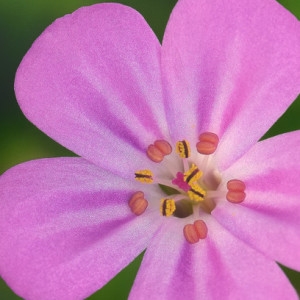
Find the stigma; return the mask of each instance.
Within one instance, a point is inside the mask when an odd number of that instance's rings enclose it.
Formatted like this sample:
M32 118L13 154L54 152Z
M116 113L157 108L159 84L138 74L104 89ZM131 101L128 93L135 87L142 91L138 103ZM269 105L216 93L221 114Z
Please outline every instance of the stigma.
M153 199L151 195L147 195L147 199L151 200L151 209L155 209L161 217L170 217L186 219L187 221L183 228L183 235L186 241L191 244L195 244L206 238L208 234L208 229L201 217L211 213L217 205L216 199L227 201L235 205L242 203L246 198L246 185L242 180L234 179L224 182L221 174L218 170L214 162L214 153L218 150L219 138L215 133L209 132L202 132L199 137L193 148L189 141L183 139L175 143L175 151L178 156L174 155L169 159L165 160L165 157L170 155L173 151L172 144L165 140L156 140L146 148L146 155L152 162L162 164L166 171L161 174L155 174L149 169L145 169L137 170L134 174L137 181L143 184L158 185L165 196L161 199ZM138 191L133 193L128 202L129 207L132 213L138 216L142 215L148 207L148 201L142 191ZM174 170L174 167L179 165L178 169Z

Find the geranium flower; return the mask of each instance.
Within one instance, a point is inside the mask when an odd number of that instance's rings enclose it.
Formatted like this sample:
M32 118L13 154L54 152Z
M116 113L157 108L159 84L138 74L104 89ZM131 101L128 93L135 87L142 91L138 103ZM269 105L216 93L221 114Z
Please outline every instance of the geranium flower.
M132 299L297 299L296 293L276 262L300 271L300 163L299 158L300 132L296 131L258 142L262 136L298 95L300 88L300 25L293 16L273 0L180 0L173 11L161 45L143 18L131 8L116 4L101 4L83 8L54 22L36 41L24 58L17 72L15 85L16 95L22 110L31 121L48 135L81 157L57 158L30 161L8 170L0 178L1 214L0 271L3 278L16 293L27 299L83 299L103 286L146 248L145 254L130 295Z

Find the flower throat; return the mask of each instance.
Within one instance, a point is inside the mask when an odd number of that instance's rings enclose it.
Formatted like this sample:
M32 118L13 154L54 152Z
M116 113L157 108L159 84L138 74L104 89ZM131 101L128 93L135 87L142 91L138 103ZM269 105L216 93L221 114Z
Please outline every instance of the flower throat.
M205 132L200 135L195 147L197 151L197 155L192 156L191 145L187 140L178 141L175 146L177 156L166 163L166 168L170 171L168 176L156 177L150 169L138 170L135 173L135 179L140 182L146 184L157 184L166 195L160 201L159 209L162 216L169 217L186 218L195 214L197 219L201 213L210 213L216 206L214 199L219 197L226 199L232 203L241 203L246 197L245 190L246 186L242 181L235 179L228 181L225 188L221 183L222 179L220 174L214 164L213 155L218 147L219 139L216 134L209 132ZM156 163L162 163L173 151L172 147L166 140L157 140L147 148L147 155L150 160ZM183 229L183 233L186 240L192 244L206 238L208 230L205 221L198 219L192 224L186 224ZM138 191L133 194L128 203L131 210L137 216L142 215L148 207L148 202L142 191ZM181 160L178 169L174 170L174 160Z

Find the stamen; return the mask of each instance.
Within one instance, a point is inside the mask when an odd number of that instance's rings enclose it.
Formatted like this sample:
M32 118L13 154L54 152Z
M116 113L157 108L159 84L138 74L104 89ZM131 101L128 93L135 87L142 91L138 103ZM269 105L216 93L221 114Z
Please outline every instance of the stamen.
M198 220L194 222L194 226L198 235L199 239L205 239L207 236L208 229L206 223L202 220Z
M240 203L244 201L246 197L246 196L245 192L238 191L234 192L236 191L229 191L228 193L227 191L226 198L227 200L232 203Z
M200 220L198 220L193 223L195 224L188 224L184 226L183 231L184 236L187 241L192 244L197 243L200 239L204 239L207 237L207 233L208 231L207 226L204 221Z
M153 181L153 173L149 170L140 170L135 172L135 179L140 182L145 183L152 183Z
M148 206L148 202L144 197L144 193L140 191L134 193L132 197L130 199L128 203L129 206L131 210L134 214L138 216L144 213L146 209Z
M213 133L209 132L203 132L199 137L199 142L196 144L197 150L200 154L208 155L212 154L216 151L219 141L219 139L217 135Z
M164 156L171 154L172 150L172 148L170 144L167 141L163 140L156 140L154 143L154 144L149 145L147 149L147 155L153 162L160 163L164 158Z
M243 181L235 179L228 181L227 184L228 191L226 195L226 198L229 202L234 203L240 203L244 201L246 197L246 193L244 192L246 187L245 183Z
M167 141L163 140L157 140L154 142L154 146L161 151L161 154L162 152L164 156L171 154L172 150L172 147L171 146Z
M192 164L191 168L186 172L184 174L184 179L187 183L191 185L193 183L200 179L203 173L201 172L195 164Z
M147 150L147 154L148 158L154 162L159 163L163 160L164 156L162 152L156 147L154 147L156 146L152 144L148 146Z
M193 184L188 192L188 197L189 195L190 199L196 202L198 202L203 201L206 194L205 190L201 188L198 184Z
M165 198L166 199L161 199L161 205L160 210L162 215L167 217L172 215L176 209L175 202L173 199L169 199Z
M184 236L187 241L191 244L197 243L199 240L199 239L195 226L192 224L188 224L184 226L183 231Z
M176 144L176 153L182 158L186 158L190 157L191 152L190 147L190 145L188 141L184 140L180 141L179 140Z
M244 191L246 188L246 186L244 182L240 180L234 179L232 180L231 180L227 182L227 186L228 190L235 191Z
M186 158L182 158L182 160L184 172L187 172L189 170L189 166L188 159Z

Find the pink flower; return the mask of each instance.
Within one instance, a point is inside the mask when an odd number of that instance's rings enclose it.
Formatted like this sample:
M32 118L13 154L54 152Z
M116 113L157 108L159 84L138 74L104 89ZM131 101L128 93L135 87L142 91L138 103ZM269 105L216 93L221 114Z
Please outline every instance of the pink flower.
M172 13L161 45L145 21L136 11L118 4L101 4L83 8L54 22L37 40L24 58L17 72L15 85L17 98L25 115L45 133L82 157L42 159L18 165L2 175L0 181L0 274L15 292L26 299L83 299L103 286L146 248L145 256L130 294L130 299L297 299L297 294L275 261L300 271L300 163L299 159L300 131L294 132L257 142L298 95L300 88L300 24L294 17L273 0L180 0ZM177 189L176 193L163 191L159 184Z

